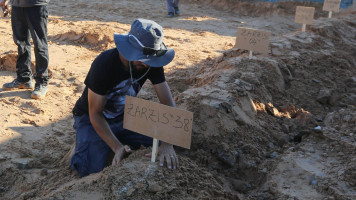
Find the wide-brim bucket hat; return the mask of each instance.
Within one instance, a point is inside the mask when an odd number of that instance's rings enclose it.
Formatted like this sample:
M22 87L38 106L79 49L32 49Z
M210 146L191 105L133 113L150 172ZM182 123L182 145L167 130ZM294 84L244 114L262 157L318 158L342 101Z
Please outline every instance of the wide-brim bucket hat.
M114 38L115 44L117 48L120 53L126 60L131 61L139 61L151 67L161 67L166 65L172 61L175 55L174 49L167 48L163 42L164 33L162 27L154 21L145 19L136 19L132 24L129 34L120 34L114 33Z

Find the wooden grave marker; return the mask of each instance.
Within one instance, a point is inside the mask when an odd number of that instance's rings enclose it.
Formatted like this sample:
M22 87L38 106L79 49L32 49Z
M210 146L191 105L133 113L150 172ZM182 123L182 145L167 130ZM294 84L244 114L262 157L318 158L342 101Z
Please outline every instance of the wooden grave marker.
M321 10L325 11L329 11L328 19L329 18L333 17L332 16L332 12L339 12L340 8L340 6L341 0L324 0L323 9Z
M302 28L302 32L305 32L306 26L306 24L312 24L313 22L315 9L314 7L310 7L298 6L296 8L295 22L298 23L303 24Z
M155 162L158 150L158 139L168 143L189 149L190 149L193 118L193 113L188 111L183 110L165 105L130 96L126 96L126 99L124 115L124 128L150 137L154 138L153 144L151 161Z
M264 31L250 28L238 27L236 41L234 49L235 48L243 49L245 50L249 50L249 58L252 58L252 52L254 51L259 52L263 54L267 54L268 53L270 41L269 40L271 36L271 32L267 31Z

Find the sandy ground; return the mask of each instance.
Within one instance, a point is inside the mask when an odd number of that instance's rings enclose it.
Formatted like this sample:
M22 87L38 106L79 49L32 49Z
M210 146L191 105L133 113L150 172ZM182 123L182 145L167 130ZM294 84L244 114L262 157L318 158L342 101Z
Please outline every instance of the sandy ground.
M0 199L356 199L356 17L353 11L334 14L335 18L327 19L319 4L293 3L260 3L254 4L232 1L181 1L182 16L166 19L166 5L164 0L104 1L53 1L49 4L50 10L48 30L51 78L47 98L40 100L30 100L30 91L0 91ZM106 167L103 172L80 178L60 161L67 152L75 139L71 110L84 88L83 82L92 62L101 51L114 47L113 33L127 33L133 20L138 17L152 19L165 28L165 44L177 51L174 61L165 67L166 75L178 107L195 112L191 150L177 148L181 164L180 170L172 171L151 163L144 155L151 149L139 150L129 155L119 167ZM247 58L248 51L232 50L238 25L272 31L270 54L266 56L257 54L251 59ZM11 22L9 18L0 18L0 85L15 78L16 47L12 40ZM305 33L299 32L301 25L294 23L293 11L296 5L316 6L316 19ZM139 97L157 102L150 83L146 83Z

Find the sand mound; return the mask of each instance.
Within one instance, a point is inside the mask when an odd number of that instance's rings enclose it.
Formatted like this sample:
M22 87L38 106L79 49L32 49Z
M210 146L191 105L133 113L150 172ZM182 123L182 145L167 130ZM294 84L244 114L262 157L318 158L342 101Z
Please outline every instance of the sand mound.
M16 66L17 56L17 52L13 51L8 51L10 52L6 52L1 55L0 56L0 70L16 72ZM35 63L31 62L31 69L34 70L35 68L34 64Z
M355 43L356 25L347 19L343 20L334 19L330 22L319 21L312 27L312 32L306 33L299 32L272 39L272 56L265 58L254 58L250 60L244 57L244 51L229 51L216 60L208 60L203 63L204 68L198 69L191 80L195 85L183 93L179 102L195 113L195 123L193 141L201 141L193 144L193 150L189 155L194 159L205 159L202 157L208 157L207 167L217 170L225 169L220 173L228 177L250 182L253 188L262 182L264 176L262 172L271 168L264 166L269 162L269 158L275 157L281 152L281 148L289 141L300 142L305 135L313 134L315 127L322 122L329 110L337 110L341 108L353 113L355 108L354 82L356 71L356 61L352 55L356 55ZM347 122L338 122L343 124L348 134L355 130L353 115L345 115Z
M192 1L195 2L199 2L199 3L215 7L215 8L223 10L224 12L228 11L229 12L238 13L242 15L249 16L270 16L291 15L295 15L295 6L307 6L316 8L315 13L315 17L324 17L328 14L324 11L322 11L322 4L318 3L304 1L296 2L281 1L275 2L262 2L257 0L255 1L233 0L226 0L222 1L218 0L203 0L205 1L197 0Z
M71 30L65 33L58 34L54 36L50 36L48 39L54 42L66 44L85 46L90 49L95 50L103 50L107 49L109 45L113 44L113 38L114 30L110 28L102 27L99 28L95 26L91 26L87 27L84 27L81 31Z
M87 197L95 199L107 196L116 199L154 199L158 196L170 199L174 199L205 198L209 197L222 198L234 198L233 195L225 193L222 189L222 184L217 181L211 173L207 172L192 161L184 157L180 158L182 167L173 173L171 170L161 168L156 164L151 164L149 158L145 158L144 154L148 152L147 150L139 150L130 155L127 159L123 160L122 164L118 167L109 167L99 174L94 174L84 178L75 180L62 185L58 185L53 191L53 184L41 183L40 189L31 190L31 194L35 196L40 196L44 198L65 198L73 199ZM52 180L57 178L65 181L61 178L65 176L73 178L73 175L68 174L67 170L62 171L64 172L55 175ZM24 194L21 196L28 196L28 194Z

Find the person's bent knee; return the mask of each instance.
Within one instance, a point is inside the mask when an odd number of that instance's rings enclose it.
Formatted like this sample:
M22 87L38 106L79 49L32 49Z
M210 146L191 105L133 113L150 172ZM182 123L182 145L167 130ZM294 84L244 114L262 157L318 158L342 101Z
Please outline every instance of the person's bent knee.
M75 152L71 160L71 167L72 169L77 171L81 177L86 176L90 174L99 172L103 170L105 168L106 164L107 157L109 150L109 148L104 142L100 141L98 142L93 143L81 142L83 143L78 142L76 143L76 147Z
M86 176L90 174L90 172L88 168L88 164L86 160L83 159L83 157L77 154L74 154L71 160L71 168L76 171L78 172L78 173L81 177Z

